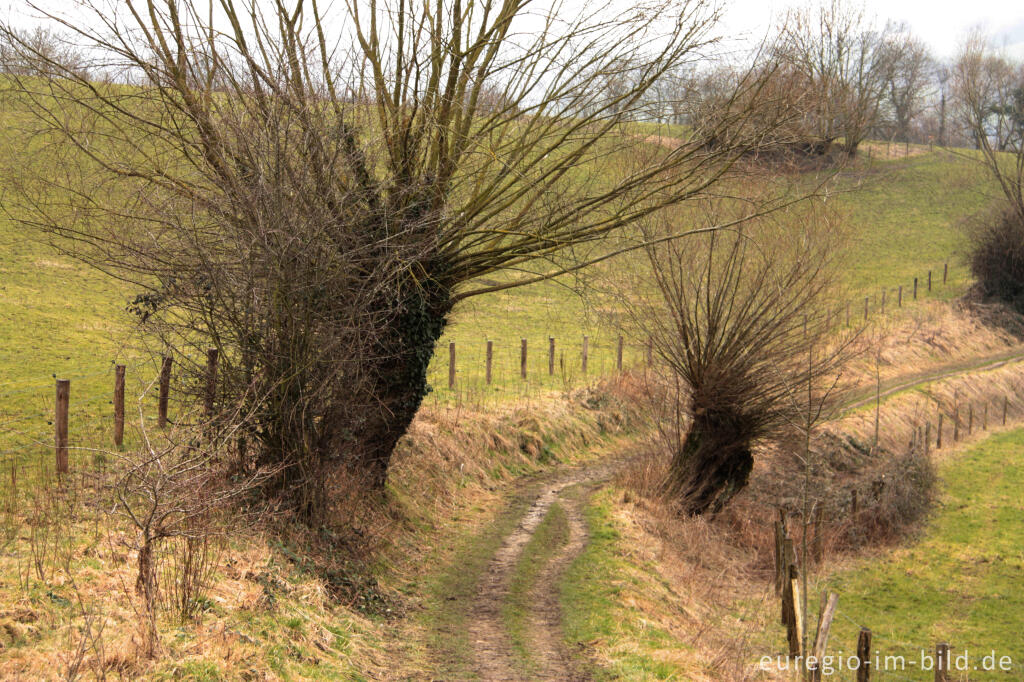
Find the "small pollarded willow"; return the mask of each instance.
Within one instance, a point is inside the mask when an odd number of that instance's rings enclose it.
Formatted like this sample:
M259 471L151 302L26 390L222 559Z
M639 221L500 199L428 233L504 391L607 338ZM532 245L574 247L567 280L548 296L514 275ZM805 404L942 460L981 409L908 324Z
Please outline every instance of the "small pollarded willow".
M79 3L76 18L46 15L69 35L89 64L71 68L7 30L7 39L35 69L31 76L11 75L12 99L35 115L30 153L19 156L31 179L11 186L17 219L59 237L61 246L138 288L132 307L150 331L192 358L208 343L221 349L221 403L246 416L249 464L274 468L273 491L310 513L322 510L330 472L347 471L376 486L384 483L390 456L428 390L426 368L453 306L464 298L535 282L600 261L629 246L607 238L662 208L703 196L763 137L743 124L756 104L760 77L740 78L710 127L695 121L689 136L674 146L644 144L634 121L649 107L654 86L669 70L701 62L712 47L716 13L701 0L642 3L620 11L536 6L526 0L402 0L389 4L356 0L324 6L313 0L274 2L121 0L105 4ZM630 78L619 88L596 87L628 62Z
M820 415L849 341L833 335L838 317L827 313L835 282L836 235L834 223L804 204L724 231L714 231L684 242L664 241L646 249L654 288L641 281L642 293L630 297L630 319L652 340L664 384L675 387L674 407L666 413L662 428L671 461L663 490L688 514L715 513L746 485L754 464L753 447L763 440L804 424L808 414ZM675 229L671 215L644 224L649 241ZM716 223L724 202L718 201L707 221Z

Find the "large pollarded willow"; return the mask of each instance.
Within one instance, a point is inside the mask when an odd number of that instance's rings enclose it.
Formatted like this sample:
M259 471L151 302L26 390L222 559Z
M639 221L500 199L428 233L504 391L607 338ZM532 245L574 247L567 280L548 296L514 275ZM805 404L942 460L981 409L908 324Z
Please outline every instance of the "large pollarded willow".
M541 8L526 0L400 0L392 4L352 1L324 6L313 0L267 2L122 0L105 6L85 2L87 20L47 15L71 34L89 64L71 67L5 32L36 72L9 80L41 125L26 164L40 171L17 187L20 220L61 236L63 246L141 289L131 308L168 343L194 349L213 343L223 351L221 404L235 409L258 464L282 468L272 491L310 512L321 510L327 471L346 470L383 484L391 452L427 393L426 367L453 305L464 298L539 280L610 257L628 246L612 235L645 216L704 194L764 136L747 124L760 80L741 79L734 97L721 102L712 131L691 120L690 136L672 148L644 144L632 122L649 103L652 87L666 72L705 57L716 16L701 0L635 6L619 13ZM621 70L615 90L598 87Z

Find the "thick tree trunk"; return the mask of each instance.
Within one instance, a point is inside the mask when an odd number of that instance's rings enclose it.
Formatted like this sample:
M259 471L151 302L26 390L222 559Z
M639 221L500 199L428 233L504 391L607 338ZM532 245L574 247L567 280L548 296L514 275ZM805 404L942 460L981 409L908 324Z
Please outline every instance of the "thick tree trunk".
M688 514L695 515L719 512L732 497L747 485L753 464L750 442L733 420L721 417L706 417L699 417L692 422L682 446L673 456L666 485L666 492L677 499Z

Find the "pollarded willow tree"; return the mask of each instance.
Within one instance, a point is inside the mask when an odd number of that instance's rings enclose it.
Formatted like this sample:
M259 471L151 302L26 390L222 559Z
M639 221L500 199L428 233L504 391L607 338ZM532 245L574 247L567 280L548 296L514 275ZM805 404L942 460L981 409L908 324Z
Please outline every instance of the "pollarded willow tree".
M838 238L836 221L807 202L756 220L744 221L734 229L709 231L684 242L657 239L678 229L672 223L683 219L709 225L723 223L722 216L745 212L733 199L705 204L705 212L681 216L669 213L644 222L650 276L634 280L626 297L631 324L649 336L659 359L657 376L668 389L669 400L655 398L665 412L660 425L669 460L663 491L686 514L717 513L746 486L754 466L754 448L767 440L795 430L809 432L825 412L848 351L851 335L837 333L839 315L828 313L835 292Z
M329 473L343 470L374 486L383 485L392 452L428 391L427 367L453 306L466 298L545 279L610 257L627 245L611 237L652 212L705 195L759 139L759 131L736 125L750 117L760 79L742 78L711 129L700 128L674 148L643 144L633 122L658 80L673 69L703 60L711 50L716 13L703 0L645 3L618 11L536 6L527 0L355 0L323 6L315 0L276 1L124 0L101 3L84 0L74 16L47 14L89 58L94 81L7 31L7 38L35 68L31 76L10 75L11 98L34 113L30 154L21 155L30 179L10 187L19 221L58 237L59 246L133 285L139 292L132 305L144 329L191 358L211 343L222 351L220 412L236 414L255 464L278 470L266 492L311 515L323 509ZM629 62L631 76L620 89L594 87Z

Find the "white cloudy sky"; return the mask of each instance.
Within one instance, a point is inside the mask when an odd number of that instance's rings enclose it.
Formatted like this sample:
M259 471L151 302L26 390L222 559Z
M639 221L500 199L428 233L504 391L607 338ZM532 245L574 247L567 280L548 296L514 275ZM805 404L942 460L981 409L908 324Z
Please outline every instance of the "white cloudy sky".
M847 0L852 5L863 3L868 13L881 21L889 19L906 22L914 32L926 41L940 58L952 57L962 36L973 27L981 26L1015 54L1024 57L1024 0ZM804 5L815 0L716 0L721 3L726 16L718 32L735 37L744 33L753 39L761 38L776 18L792 5ZM0 14L4 20L24 20L25 2L17 0L0 0ZM73 0L31 0L37 6L64 13L74 5ZM560 0L564 10L589 0ZM610 0L610 6L629 6L632 0ZM534 0L534 7L539 9L551 0ZM102 3L116 4L116 0L97 0ZM608 0L591 0L599 5Z
M939 57L952 57L959 39L973 27L980 25L1016 54L1024 55L1024 3L1020 0L865 0L864 4L868 13L882 21L889 19L907 22L914 32L926 41ZM807 4L802 0L722 0L726 14L725 25L740 31L759 33L790 5Z

